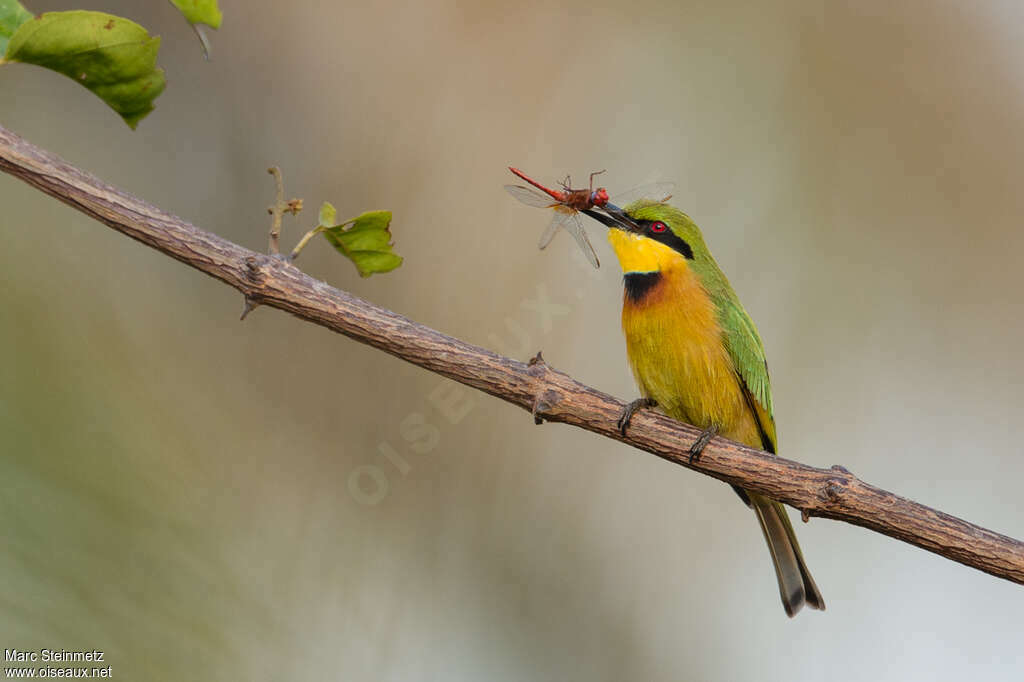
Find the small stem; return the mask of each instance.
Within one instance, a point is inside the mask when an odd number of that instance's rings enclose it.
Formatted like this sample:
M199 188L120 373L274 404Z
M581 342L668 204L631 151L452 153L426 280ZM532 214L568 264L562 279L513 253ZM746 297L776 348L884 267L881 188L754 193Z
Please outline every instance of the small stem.
M272 216L272 224L269 235L269 242L268 251L270 255L280 255L279 240L282 223L283 214L287 206L284 197L283 179L280 167L274 166L267 169L269 173L274 176L276 187L276 197L275 204L267 210Z
M199 40L203 54L205 60L209 62L211 49L208 38L202 25L196 23L192 23L191 26Z
M289 261L294 261L298 256L300 252L315 235L326 229L324 226L318 226L305 234L294 248L289 257Z

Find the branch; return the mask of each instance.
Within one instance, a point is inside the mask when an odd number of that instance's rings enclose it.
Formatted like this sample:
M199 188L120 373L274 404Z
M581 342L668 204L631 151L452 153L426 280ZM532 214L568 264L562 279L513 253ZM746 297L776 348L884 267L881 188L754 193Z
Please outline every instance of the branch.
M310 277L280 257L256 253L203 230L110 186L0 127L0 168L117 230L238 289L250 303L275 307L516 405L547 421L566 423L623 442L725 482L761 493L800 509L805 519L815 516L840 520L879 532L1004 579L1024 585L1024 544L863 482L840 466L821 470L718 438L712 439L697 462L689 463L689 446L700 434L700 430L648 410L637 413L626 436L620 434L615 423L625 404L548 366L539 356L529 363L513 360L443 334Z

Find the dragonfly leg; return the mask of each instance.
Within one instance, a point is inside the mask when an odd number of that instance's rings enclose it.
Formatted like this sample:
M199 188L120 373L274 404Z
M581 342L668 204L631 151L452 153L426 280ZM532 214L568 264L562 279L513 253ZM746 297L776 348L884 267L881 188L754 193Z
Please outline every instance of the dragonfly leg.
M593 177L605 173L607 169L603 169L600 171L590 173L589 182L589 187L592 194L593 192Z

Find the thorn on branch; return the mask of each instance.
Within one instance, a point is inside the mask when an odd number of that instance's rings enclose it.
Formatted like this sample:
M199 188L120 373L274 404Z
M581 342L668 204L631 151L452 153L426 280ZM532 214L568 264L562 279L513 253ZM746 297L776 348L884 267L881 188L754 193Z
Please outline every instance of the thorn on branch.
M265 278L261 262L261 257L250 255L244 259L246 273L246 277L255 284L262 285ZM259 304L252 298L248 295L244 295L244 305L240 320L244 321L250 312L256 308Z
M535 378L543 377L547 373L549 366L544 359L541 351L538 351L536 355L529 359L527 363L527 374Z
M249 280L255 283L261 284L264 280L264 275L258 258L254 256L249 256L245 258L246 274Z
M823 489L823 497L826 504L832 505L840 502L842 497L845 486L845 482L836 479L832 479L827 482Z
M244 321L249 313L253 310L259 305L247 296L244 299L244 306L243 311L240 317L240 321Z
M561 400L561 395L556 391L548 389L537 395L534 399L531 412L533 416L536 425L540 425L544 422L542 414L549 411Z
M834 506L842 504L842 500L851 483L857 479L849 470L840 465L834 465L829 469L839 475L831 478L825 483L820 496L826 505Z
M808 523L811 517L809 511L805 509L801 509L801 519L804 523Z

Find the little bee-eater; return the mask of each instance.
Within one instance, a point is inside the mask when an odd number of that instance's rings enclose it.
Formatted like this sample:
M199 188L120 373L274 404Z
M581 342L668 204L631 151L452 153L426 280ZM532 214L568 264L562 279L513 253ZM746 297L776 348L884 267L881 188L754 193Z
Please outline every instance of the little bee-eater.
M604 214L592 209L584 212L609 227L608 238L625 274L622 322L629 362L643 398L633 403L624 413L619 427L625 430L634 411L641 406L657 405L669 416L705 430L690 453L697 454L713 433L775 454L777 443L768 373L762 341L753 323L706 246L699 228L686 214L664 203L640 200L620 210L610 205ZM784 505L756 493L736 488L742 500L754 511L768 545L776 573L783 606L791 618L805 605L824 610L824 601L807 568Z

